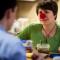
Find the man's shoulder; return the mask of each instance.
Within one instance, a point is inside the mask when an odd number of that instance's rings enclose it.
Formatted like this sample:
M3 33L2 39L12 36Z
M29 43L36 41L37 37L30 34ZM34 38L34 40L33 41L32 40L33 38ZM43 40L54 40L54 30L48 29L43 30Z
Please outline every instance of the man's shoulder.
M25 57L25 49L21 41L16 37L6 32L4 32L0 31L0 36L1 34L0 39L0 44L1 42L0 51L0 57L2 54L3 59L4 57L4 56L8 58L11 56L12 56L17 53L21 54L19 53L23 54L18 56L20 56L24 55ZM1 47L2 47L2 48L1 49Z
M0 35L0 40L6 41L6 43L13 44L17 43L18 42L22 43L21 42L20 39L19 39L15 36L7 32L3 32L1 31L0 33L1 37Z
M22 43L20 39L18 37L8 33L5 35L9 38L7 38L10 42L11 44L19 42L21 44Z

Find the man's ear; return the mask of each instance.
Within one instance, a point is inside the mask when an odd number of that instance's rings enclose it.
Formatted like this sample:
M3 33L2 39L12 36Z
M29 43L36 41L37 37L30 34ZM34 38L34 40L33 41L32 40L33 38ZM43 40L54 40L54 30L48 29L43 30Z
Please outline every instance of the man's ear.
M11 10L9 8L5 13L6 18L9 19L10 18Z

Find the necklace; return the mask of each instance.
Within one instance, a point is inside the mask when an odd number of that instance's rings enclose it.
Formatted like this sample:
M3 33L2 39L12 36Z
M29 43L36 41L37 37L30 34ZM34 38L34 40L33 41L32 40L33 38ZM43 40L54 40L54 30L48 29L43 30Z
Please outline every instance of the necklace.
M43 27L43 30L46 35L46 37L50 37L51 32L53 32L56 26L57 25L54 25L51 30L47 33L47 32Z

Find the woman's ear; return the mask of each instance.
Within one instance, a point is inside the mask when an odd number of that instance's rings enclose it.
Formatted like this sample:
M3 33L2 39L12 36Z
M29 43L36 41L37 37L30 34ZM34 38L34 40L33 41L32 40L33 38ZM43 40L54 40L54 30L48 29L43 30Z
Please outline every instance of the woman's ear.
M57 15L55 15L55 21L57 19Z

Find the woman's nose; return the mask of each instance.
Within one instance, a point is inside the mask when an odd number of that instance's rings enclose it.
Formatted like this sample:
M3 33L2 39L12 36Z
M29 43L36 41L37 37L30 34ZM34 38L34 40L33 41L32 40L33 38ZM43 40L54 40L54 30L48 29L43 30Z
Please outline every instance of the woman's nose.
M45 19L46 17L46 13L41 11L40 12L40 19Z

